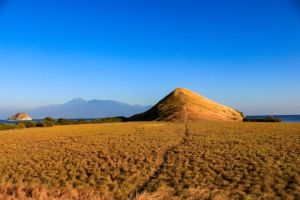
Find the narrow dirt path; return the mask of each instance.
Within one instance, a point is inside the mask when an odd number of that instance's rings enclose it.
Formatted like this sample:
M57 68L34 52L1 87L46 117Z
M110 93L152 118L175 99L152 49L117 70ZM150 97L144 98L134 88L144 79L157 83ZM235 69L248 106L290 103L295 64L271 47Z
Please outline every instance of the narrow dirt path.
M185 117L185 123L184 121L185 127L184 134L181 142L176 145L173 146L166 150L166 151L163 156L163 161L158 167L151 177L140 187L139 187L133 195L133 199L140 194L141 194L147 191L151 185L155 180L159 179L160 174L162 174L164 170L167 166L170 155L174 150L180 146L184 145L188 145L189 139L189 133L188 120L187 122L188 116Z
M139 188L136 191L134 195L136 196L137 195L141 194L147 190L149 185L155 180L159 178L160 174L162 173L166 166L170 153L176 148L183 143L181 141L181 143L172 147L167 150L163 156L163 161L158 167L151 177Z

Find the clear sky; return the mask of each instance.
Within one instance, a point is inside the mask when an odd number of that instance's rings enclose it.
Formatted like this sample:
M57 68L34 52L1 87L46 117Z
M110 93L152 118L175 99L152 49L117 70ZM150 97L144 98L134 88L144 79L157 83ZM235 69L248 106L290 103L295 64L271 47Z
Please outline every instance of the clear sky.
M176 87L186 87L212 99L250 114L300 114L300 2L295 0L232 0L226 1L184 0L43 0L0 0L0 110L28 108L51 104L62 103L76 97L88 99L112 99L134 104L153 104Z

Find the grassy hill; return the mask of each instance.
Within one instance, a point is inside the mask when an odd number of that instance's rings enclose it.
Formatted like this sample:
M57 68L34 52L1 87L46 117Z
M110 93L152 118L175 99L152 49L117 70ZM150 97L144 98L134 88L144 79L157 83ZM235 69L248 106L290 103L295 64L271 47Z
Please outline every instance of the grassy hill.
M244 119L240 112L226 106L214 102L187 89L182 88L178 88L171 93L149 110L146 112L133 116L130 120L141 121L170 121L174 122L195 121L235 121L240 122Z

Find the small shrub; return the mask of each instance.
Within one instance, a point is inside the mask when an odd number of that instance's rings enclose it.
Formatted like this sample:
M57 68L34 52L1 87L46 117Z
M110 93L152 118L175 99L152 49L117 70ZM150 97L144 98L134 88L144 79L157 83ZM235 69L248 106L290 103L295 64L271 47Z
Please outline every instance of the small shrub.
M55 124L56 120L55 119L50 117L46 117L43 121L44 126L47 127L51 127Z
M242 121L247 122L282 122L282 121L281 119L270 116L269 117L261 118L246 118Z
M21 129L21 127L24 128L22 127L27 128L37 127L37 123L33 121L25 121L23 122L18 122L17 126L18 125Z
M57 120L57 124L60 125L66 125L77 124L79 123L73 120L70 120L62 118L61 118Z
M42 121L43 122L39 122L37 123L37 127L52 127L53 125L53 124L48 122Z
M6 130L18 128L17 125L11 124L0 124L0 130Z
M118 117L110 117L99 119L95 119L90 122L92 123L105 123L120 122L126 122L127 120L127 118L125 117L120 116Z
M83 119L79 119L78 122L80 124L88 124L89 122L87 120Z

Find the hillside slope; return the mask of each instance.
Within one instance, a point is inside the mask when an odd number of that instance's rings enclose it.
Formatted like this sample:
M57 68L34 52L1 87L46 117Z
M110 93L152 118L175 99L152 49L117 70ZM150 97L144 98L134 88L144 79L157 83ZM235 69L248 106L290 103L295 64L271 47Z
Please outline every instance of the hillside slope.
M243 120L242 114L238 111L229 107L219 104L187 89L181 88L177 88L153 107L149 110L143 113L132 116L130 119L134 121L170 121L177 122L189 120L190 121L199 121L203 120L214 121L235 121L239 122Z

